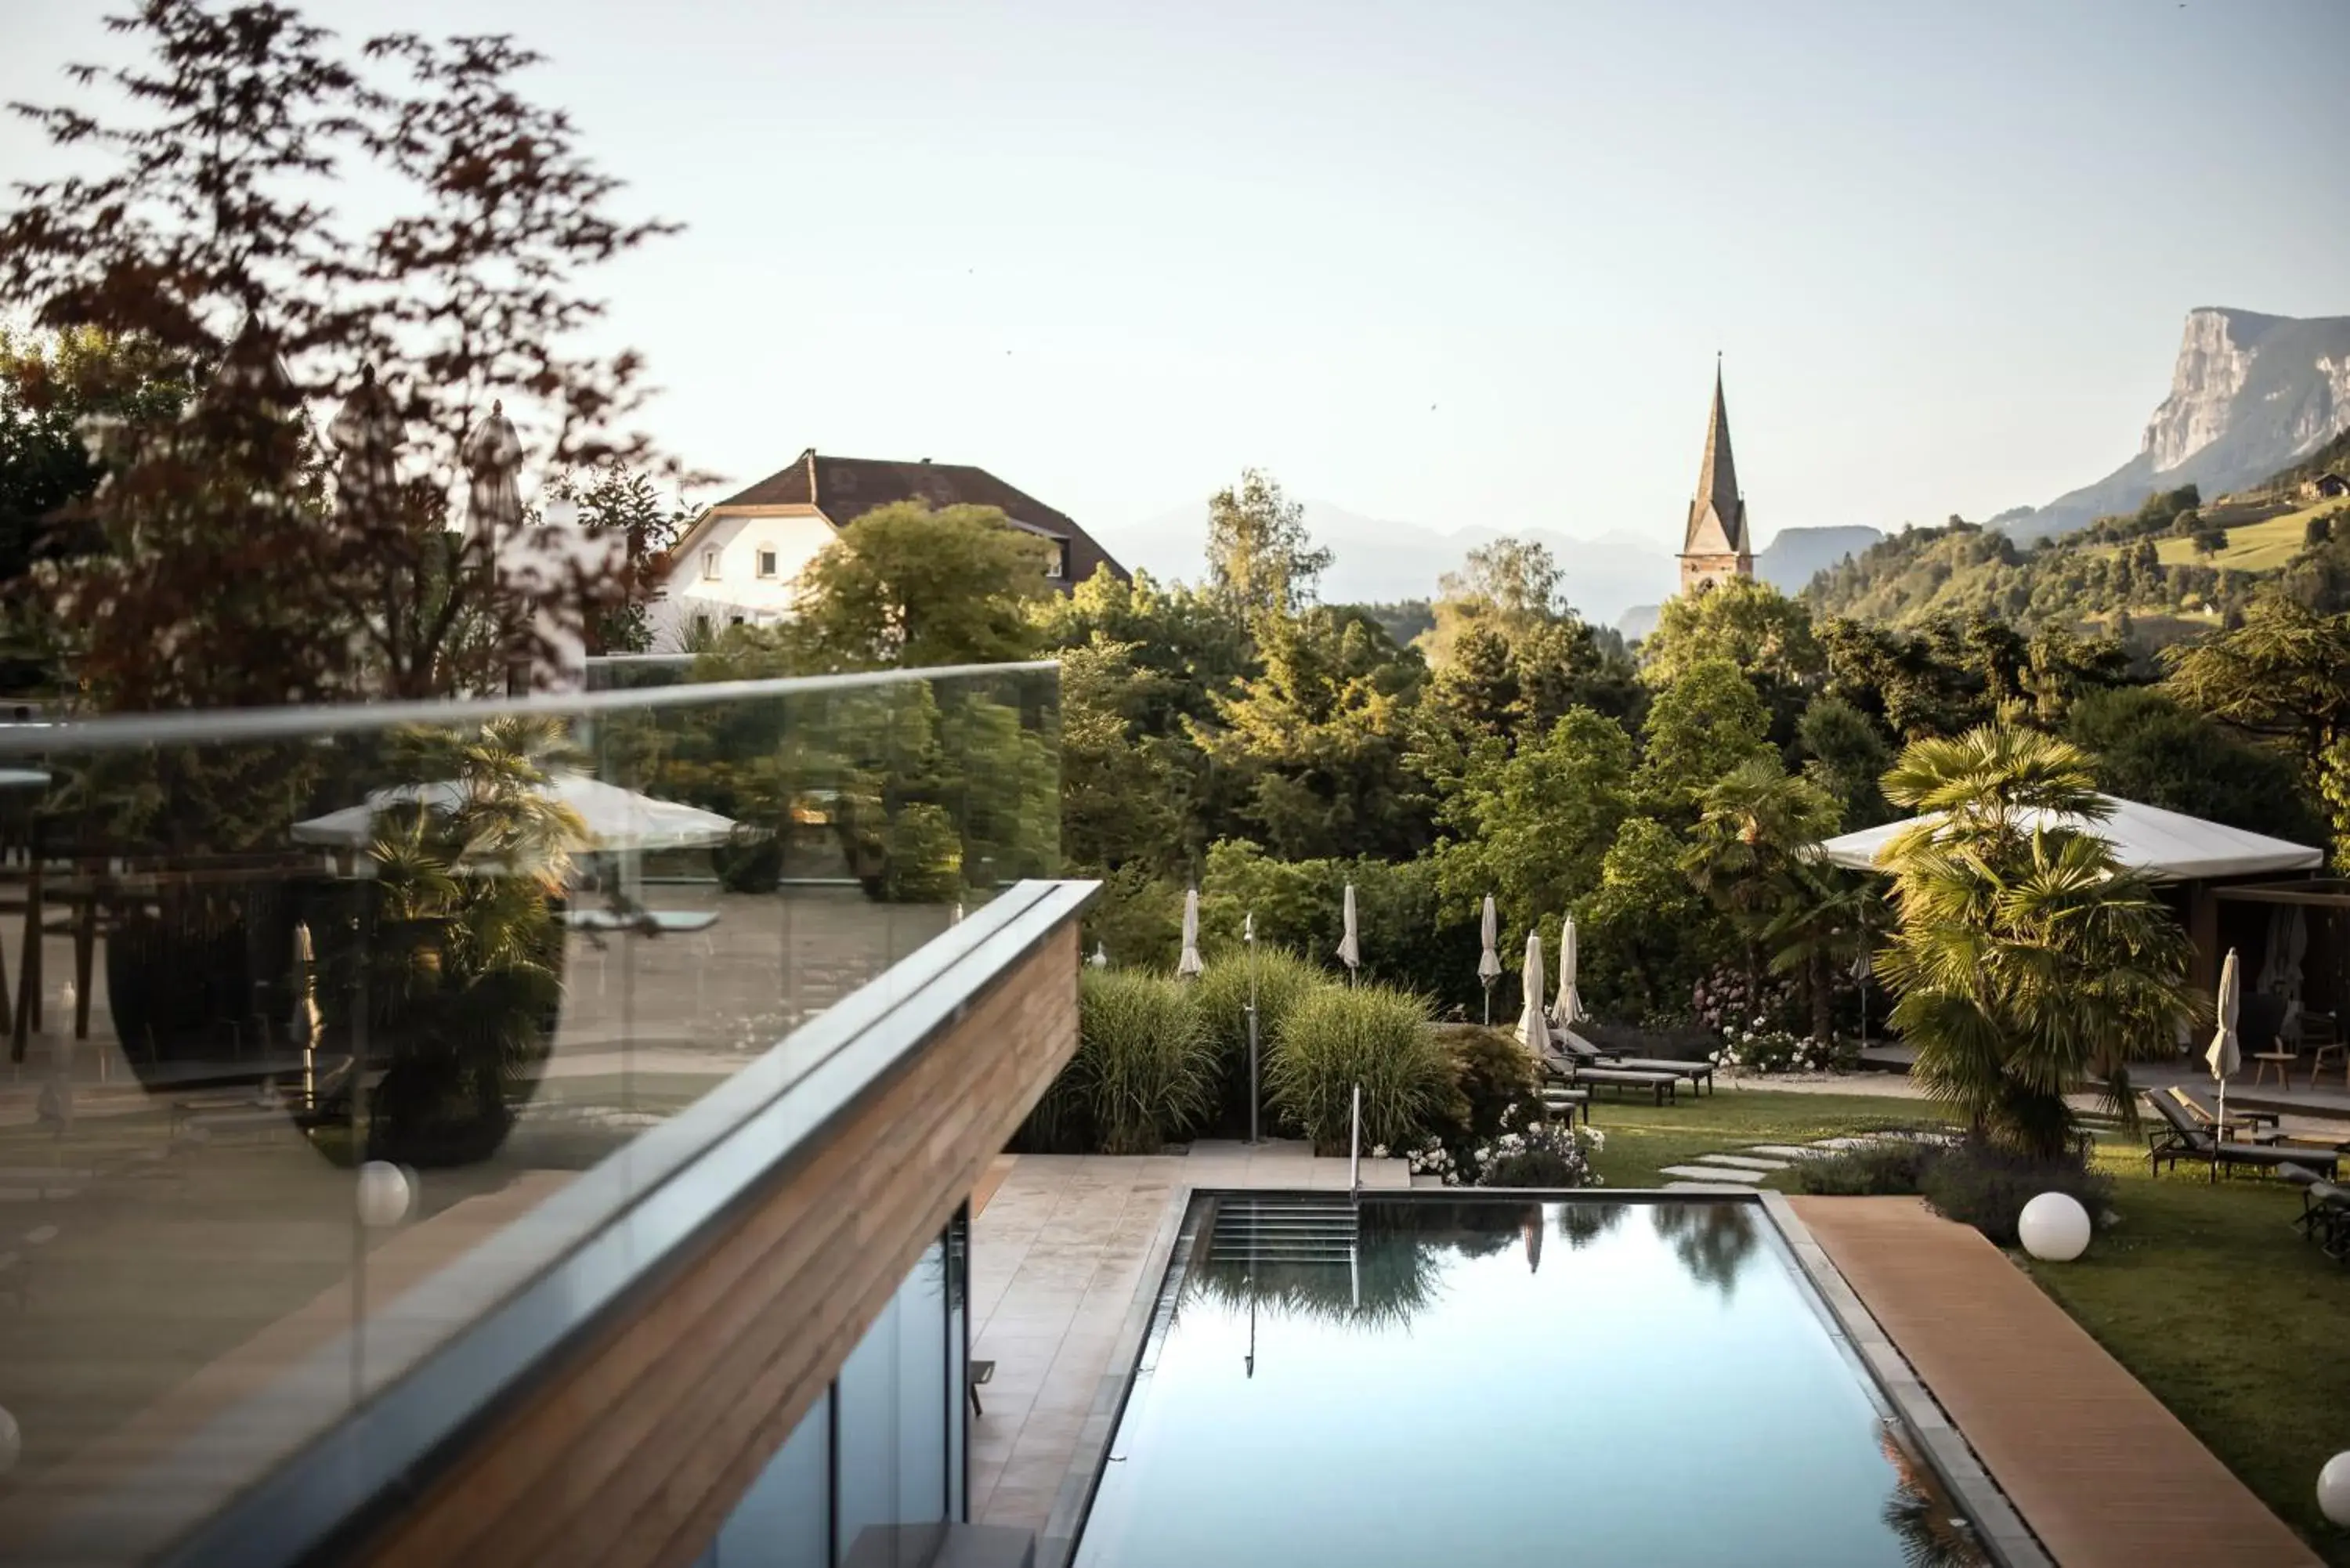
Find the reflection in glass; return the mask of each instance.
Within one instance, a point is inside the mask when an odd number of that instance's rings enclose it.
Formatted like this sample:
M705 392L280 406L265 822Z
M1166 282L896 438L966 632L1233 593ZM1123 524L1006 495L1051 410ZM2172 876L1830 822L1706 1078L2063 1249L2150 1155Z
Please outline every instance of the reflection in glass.
M1018 878L1057 869L1057 677L1049 668L837 689L794 683L718 690L672 679L726 672L697 668L572 707L555 698L394 726L356 712L294 735L259 727L197 741L58 726L0 726L0 997L20 1115L0 1117L0 1189L12 1230L0 1242L0 1391L23 1446L0 1495L0 1540L56 1508L138 1484L131 1466L96 1464L129 1431L172 1428L213 1415L224 1367L256 1393L339 1335L348 1339L348 1376L309 1381L240 1430L251 1449L206 1454L207 1478L240 1489L404 1371L463 1321L377 1324L443 1268L473 1270L466 1299L493 1303L580 1240L529 1220L581 1172L598 1167L628 1196L653 1168L624 1157L638 1138L755 1064L785 1092L807 1065L800 1026L874 981ZM958 1282L933 1272L918 1386L892 1375L891 1407L961 1390ZM890 1422L880 1517L900 1517L900 1471L937 1521L964 1456L907 1447L911 1428ZM360 1191L404 1200L360 1224Z

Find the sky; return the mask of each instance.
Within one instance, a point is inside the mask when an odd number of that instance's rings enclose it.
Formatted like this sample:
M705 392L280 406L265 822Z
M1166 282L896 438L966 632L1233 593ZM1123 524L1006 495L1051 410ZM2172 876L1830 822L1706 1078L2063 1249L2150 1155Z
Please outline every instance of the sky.
M686 225L599 275L619 338L648 354L662 393L648 422L689 465L745 483L802 452L975 462L1084 522L1111 531L1196 502L1250 465L1349 512L1428 525L1632 535L1674 549L1694 484L1717 351L1721 354L1740 472L1759 541L1785 525L1929 522L2043 502L2125 462L2166 389L2186 310L2212 304L2296 316L2350 314L2350 206L2332 96L2314 87L2309 62L2350 57L2350 6L2338 0L1690 1L1658 3L1137 0L640 4L631 0L331 0L311 13L354 38L379 29L515 33L549 56L534 90L573 112L590 154L627 182L625 210ZM0 98L57 101L66 61L108 57L103 0L7 0L0 34ZM14 121L0 127L0 174L26 178L53 165L48 150Z

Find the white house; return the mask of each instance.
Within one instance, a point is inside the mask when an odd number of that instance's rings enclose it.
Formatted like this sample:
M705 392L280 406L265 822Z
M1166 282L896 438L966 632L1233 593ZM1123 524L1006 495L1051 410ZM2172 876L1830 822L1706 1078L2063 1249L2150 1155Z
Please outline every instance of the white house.
M1064 592L1098 569L1128 576L1076 523L980 468L968 465L826 457L809 448L791 464L706 510L671 548L671 572L651 615L656 648L667 652L686 647L695 634L739 624L764 625L789 617L799 575L843 525L874 508L899 501L920 500L934 507L972 504L999 508L1014 525L1056 543L1057 557L1048 570Z

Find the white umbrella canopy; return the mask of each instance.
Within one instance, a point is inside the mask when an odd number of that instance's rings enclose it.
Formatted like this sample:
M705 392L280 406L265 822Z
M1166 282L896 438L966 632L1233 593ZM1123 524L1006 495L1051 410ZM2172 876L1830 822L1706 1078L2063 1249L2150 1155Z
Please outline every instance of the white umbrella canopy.
M1498 955L1499 925L1494 898L1489 894L1483 899L1481 922L1482 950L1477 972L1482 982L1489 985L1502 976L1503 969Z
M1352 974L1359 968L1360 957L1355 885L1350 882L1345 885L1342 913L1343 929L1342 938L1336 950L1337 955Z
M2241 1069L2238 1027L2241 1015L2241 982L2238 952L2231 947L2223 961L2216 1004L2217 1030L2205 1056L2217 1083L2220 1123L2225 1129L2225 1099L2228 1079ZM2212 1171L2216 1179L2217 1161L2215 1158ZM2215 1131L2215 1137L2224 1137L2224 1130Z
M1559 984L1553 1009L1553 1020L1561 1030L1568 1030L1587 1017L1576 989L1577 959L1575 924L1569 915L1564 919L1562 928Z
M1199 911L1199 896L1196 888L1190 888L1186 893L1181 932L1181 950L1176 971L1179 977L1191 978L1201 974L1203 968L1199 948L1200 919Z
M2122 865L2158 881L2185 880L2316 868L2324 863L2324 851L2114 796L2104 795L2109 815L2096 824L2037 810L2020 813L2017 825L2027 832L2054 825L2086 831L2106 841ZM1876 857L1889 841L1924 818L1912 818L1844 834L1814 846L1817 853L1834 865L1862 870L1880 869Z
M1551 1034L1542 1002L1545 988L1544 954L1538 931L1529 931L1522 977L1525 1001L1524 1013L1521 1021L1521 1039L1538 1064L1549 1055L1552 1045Z
M536 787L538 793L570 808L586 828L588 848L599 852L704 847L729 842L738 826L733 819L695 807L643 795L580 774L555 774ZM454 809L465 800L466 786L456 780L372 791L366 803L294 825L292 835L297 842L344 847L364 847L373 836L375 816L389 808L421 803L432 808Z

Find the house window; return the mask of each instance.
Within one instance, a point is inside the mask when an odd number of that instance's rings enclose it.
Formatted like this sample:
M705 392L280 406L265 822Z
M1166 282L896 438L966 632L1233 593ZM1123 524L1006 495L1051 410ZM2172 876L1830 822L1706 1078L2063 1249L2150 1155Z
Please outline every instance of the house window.
M1046 564L1045 575L1049 580L1063 580L1066 575L1066 543L1056 545L1053 555Z
M721 551L715 547L703 550L702 556L702 576L704 580L718 580L721 576Z
M759 577L770 579L778 576L778 553L773 549L762 549L757 552L756 562L756 573Z

